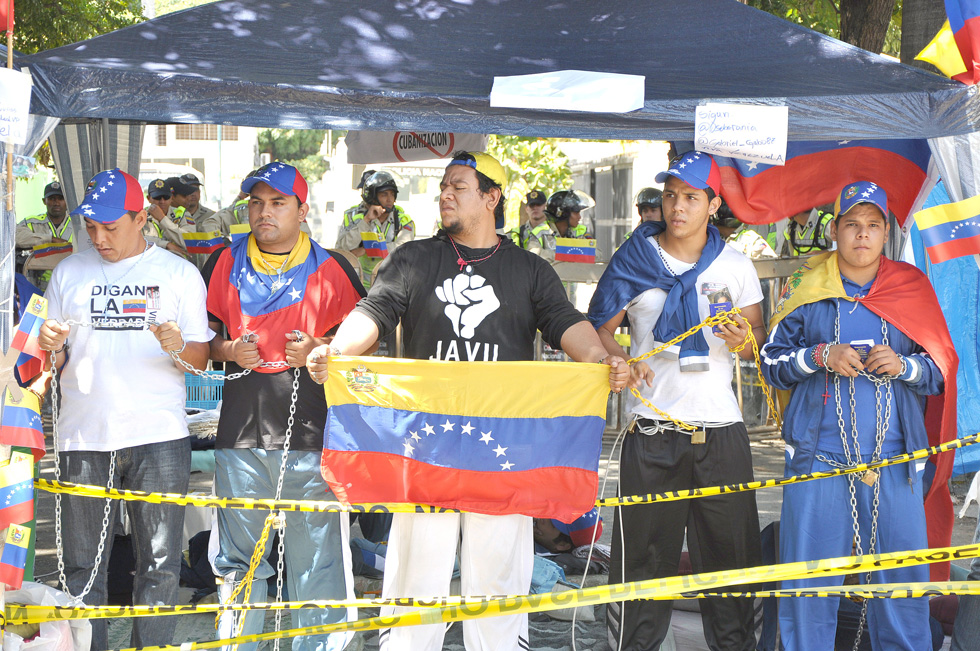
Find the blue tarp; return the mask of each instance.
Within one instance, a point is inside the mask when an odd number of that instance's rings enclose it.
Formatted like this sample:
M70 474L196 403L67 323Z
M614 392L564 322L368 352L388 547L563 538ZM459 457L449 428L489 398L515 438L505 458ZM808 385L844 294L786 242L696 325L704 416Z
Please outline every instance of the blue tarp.
M959 368L957 376L957 436L961 438L980 432L980 411L976 407L980 397L980 342L977 335L980 330L980 271L975 256L960 257L935 265L929 263L916 226L912 228L910 235L915 255L916 265L928 274L932 282L948 325L959 359ZM970 473L980 470L980 444L957 449L953 471L954 475ZM944 186L941 182L934 189L922 208L952 203Z
M850 46L731 0L618 0L614 2L534 0L227 0L171 14L83 42L18 59L35 77L34 113L63 118L102 118L167 123L218 123L264 127L450 131L581 138L693 140L694 107L708 100L788 104L790 140L921 138L972 132L980 122L980 99L968 87ZM546 72L567 69L645 75L645 108L628 114L491 108L488 100L494 77Z

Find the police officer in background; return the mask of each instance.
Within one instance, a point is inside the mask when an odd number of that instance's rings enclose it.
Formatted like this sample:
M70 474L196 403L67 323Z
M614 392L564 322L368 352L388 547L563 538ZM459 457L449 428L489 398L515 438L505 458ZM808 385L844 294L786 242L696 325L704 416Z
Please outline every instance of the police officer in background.
M231 227L235 225L248 224L248 194L240 191L231 205L211 214L203 219L197 226L199 232L219 232L226 237L231 236ZM252 178L259 170L254 169L246 175L245 180Z
M176 207L171 212L175 222L183 229L187 226L195 226L191 230L201 231L199 225L216 212L200 204L202 184L196 174L186 173L176 179L177 183L172 183L173 203Z
M64 243L73 241L73 231L70 221L67 217L67 206L60 183L56 181L45 186L43 194L43 202L46 208L45 214L41 214L26 218L23 222L18 223L15 232L16 246L20 249L29 249L36 245L48 243Z
M549 261L553 261L556 247L554 235L547 221L547 216L545 212L546 194L536 189L527 193L525 201L525 212L527 216L527 221L510 232L511 238L519 247L529 251Z
M768 244L778 253L791 256L808 255L830 250L833 246L829 231L830 225L834 217L832 213L822 211L818 207L811 210L804 210L789 218L787 226L780 239L778 231L770 232L767 237Z
M394 205L399 191L394 177L389 171L381 170L372 174L365 180L361 189L361 195L365 210L354 215L348 220L346 216L337 243L337 248L350 251L360 259L362 282L366 288L370 287L372 273L382 258L368 257L365 253L362 240L362 233L373 233L378 235L379 240L387 242L388 255L400 245L415 238L415 223L401 207Z
M344 211L343 216L344 217L343 224L341 228L341 232L352 222L355 215L363 213L367 210L367 204L362 201ZM363 172L357 186L353 189L361 190L366 180L376 173L376 170L368 169Z
M662 210L662 194L661 190L651 187L645 187L639 191L636 196L635 203L641 223L648 221L663 221Z
M594 199L589 195L579 190L562 190L551 195L544 210L555 233L555 237L585 239L593 237L582 218L582 211L595 206Z
M144 238L151 243L179 255L185 255L185 250L179 228L168 218L172 201L172 190L164 179L155 179L147 185L146 196L149 204L146 208L148 218L143 230Z

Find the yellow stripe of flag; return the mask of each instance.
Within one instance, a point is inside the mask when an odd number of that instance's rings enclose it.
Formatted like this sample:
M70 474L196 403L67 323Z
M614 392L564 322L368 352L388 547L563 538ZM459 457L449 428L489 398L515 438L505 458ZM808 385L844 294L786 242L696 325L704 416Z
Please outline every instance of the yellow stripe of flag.
M520 418L538 418L590 416L605 417L608 388L609 367L601 364L541 362L453 362L394 359L374 357L340 357L331 359L325 389L329 405L358 404L419 412L479 417ZM475 344L474 354L482 357L484 344ZM463 358L467 355L466 349L458 351Z
M980 214L980 195L955 203L938 205L918 212L914 214L915 224L922 230L938 225L976 217Z
M948 19L934 38L915 58L932 64L950 78L956 75L966 73L967 69L957 45Z

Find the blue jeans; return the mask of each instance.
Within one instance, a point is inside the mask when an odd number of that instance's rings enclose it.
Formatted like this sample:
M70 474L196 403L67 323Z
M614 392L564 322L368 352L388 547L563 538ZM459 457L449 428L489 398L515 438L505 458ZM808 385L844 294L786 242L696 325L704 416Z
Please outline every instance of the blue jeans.
M177 603L180 570L184 507L131 501L125 503L130 518L136 561L133 601L139 605L171 605ZM190 472L190 446L187 437L176 440L121 449L116 452L114 488L152 492L187 493ZM83 590L92 570L102 529L105 500L67 495L63 497L62 522L66 580L70 591L75 596ZM74 451L60 453L63 480L86 485L107 486L110 452ZM177 621L175 617L141 617L133 620L132 647L171 645ZM97 577L84 602L90 605L105 605L107 593L107 570L120 501L112 500L108 531ZM92 624L92 650L108 649L107 620L93 619Z
M952 637L950 651L971 651L976 648L977 642L980 638L980 596L972 595L963 595L959 597L959 604ZM980 581L980 557L972 560L971 569L968 579L972 581ZM980 543L980 517L974 538L974 543Z
M353 598L353 582L349 544L348 514L287 512L285 532L285 584L291 601ZM215 492L220 497L274 498L282 456L282 450L242 449L216 449ZM234 573L236 580L241 580L246 573L269 510L218 509L220 552L213 564L221 577ZM321 452L295 451L289 453L281 498L287 499L336 500L320 472ZM356 609L300 609L292 612L293 627L316 626L356 619ZM294 637L292 651L340 651L346 646L353 634ZM255 571L250 602L268 602L267 579L275 575L275 570L268 561L272 548L273 529L262 560ZM246 615L242 635L261 633L265 612L254 611ZM257 645L240 645L240 651L252 651Z

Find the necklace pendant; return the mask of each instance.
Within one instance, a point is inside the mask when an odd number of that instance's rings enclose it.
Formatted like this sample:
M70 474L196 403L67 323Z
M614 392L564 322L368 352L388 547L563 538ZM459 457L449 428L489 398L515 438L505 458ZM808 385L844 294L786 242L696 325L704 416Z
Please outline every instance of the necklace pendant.
M472 275L473 271L473 267L469 265L466 265L465 269L465 273L468 275Z
M270 287L270 291L274 293L275 292L283 286L282 282L278 280L275 280Z
M458 265L460 270L462 271L466 265L465 261L462 257L458 257L457 262Z
M879 477L878 473L873 470L867 470L863 475L861 479L862 482L870 487L873 487Z

